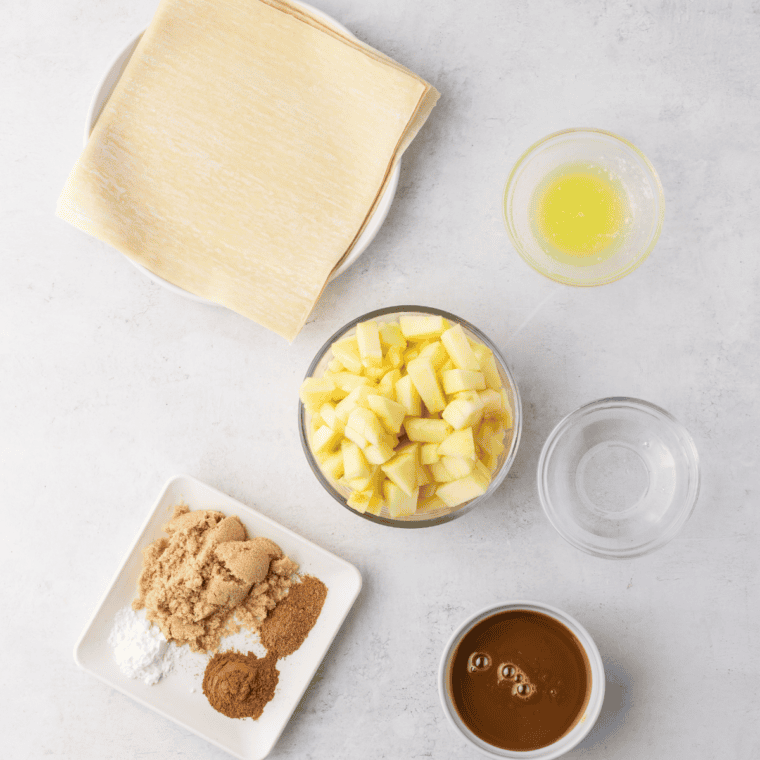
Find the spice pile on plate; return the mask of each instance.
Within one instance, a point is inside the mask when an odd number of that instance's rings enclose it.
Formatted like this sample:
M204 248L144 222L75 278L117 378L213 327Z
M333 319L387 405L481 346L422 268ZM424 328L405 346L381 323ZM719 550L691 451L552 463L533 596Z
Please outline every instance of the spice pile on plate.
M187 506L178 505L164 530L166 534L143 549L143 566L138 582L138 595L131 607L118 612L109 641L122 673L151 685L167 675L174 664L171 657L165 660L168 646L188 646L192 651L214 655L208 662L202 685L211 706L229 717L259 717L268 701L274 696L279 677L275 662L297 651L319 618L328 588L314 576L297 577L298 565L284 554L278 545L266 537L250 537L239 518L211 510L190 511ZM262 658L234 651L218 652L223 637L243 628L258 633L268 653ZM134 614L145 608L145 619Z

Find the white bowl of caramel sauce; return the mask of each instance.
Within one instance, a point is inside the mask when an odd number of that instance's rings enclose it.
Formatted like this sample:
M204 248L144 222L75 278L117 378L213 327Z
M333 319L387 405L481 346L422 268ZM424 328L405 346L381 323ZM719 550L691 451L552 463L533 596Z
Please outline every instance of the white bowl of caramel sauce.
M571 750L588 734L600 714L605 692L605 677L602 659L592 638L582 625L566 613L552 606L537 601L511 601L487 607L472 615L455 630L444 650L438 673L439 693L444 713L456 732L470 745L488 757L552 760Z

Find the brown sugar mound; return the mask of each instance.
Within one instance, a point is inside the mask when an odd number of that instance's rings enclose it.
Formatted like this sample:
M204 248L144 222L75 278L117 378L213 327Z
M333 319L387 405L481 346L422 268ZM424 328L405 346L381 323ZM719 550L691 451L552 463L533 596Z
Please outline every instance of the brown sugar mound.
M204 675L203 684L203 691L213 708L231 718L251 717L255 720L259 718L266 704L273 698L280 675L275 667L276 659L271 653L262 658L258 658L250 652L246 655L234 651L216 654L209 662Z
M256 632L268 614L287 594L298 565L285 556L277 544L263 537L248 538L247 532L239 518L211 510L190 511L184 504L174 507L173 517L163 528L169 537L156 540L143 550L143 564L138 583L138 597L132 605L135 610L146 608L148 620L157 624L168 641L189 645L192 651L217 651L222 636L239 629L240 624Z
M278 659L288 656L297 650L306 638L316 622L322 609L327 593L327 588L323 582L312 576L305 576L301 582L292 586L287 596L263 622L260 633L262 642L269 654L273 654Z

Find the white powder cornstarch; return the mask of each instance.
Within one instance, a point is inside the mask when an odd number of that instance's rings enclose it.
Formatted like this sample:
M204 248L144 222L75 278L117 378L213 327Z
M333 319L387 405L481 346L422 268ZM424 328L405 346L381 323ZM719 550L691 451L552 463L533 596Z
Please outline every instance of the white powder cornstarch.
M169 650L167 641L157 626L150 623L145 617L145 612L137 613L129 606L119 610L114 619L114 624L108 639L109 644L113 647L114 656L122 673L130 678L141 679L146 685L154 685L172 670L174 663L174 658Z

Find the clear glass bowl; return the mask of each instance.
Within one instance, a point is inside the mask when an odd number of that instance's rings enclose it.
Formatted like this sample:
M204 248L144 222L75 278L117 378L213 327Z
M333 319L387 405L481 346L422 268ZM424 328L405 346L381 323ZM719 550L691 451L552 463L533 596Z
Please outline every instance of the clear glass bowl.
M483 344L493 352L501 379L512 408L513 422L512 429L507 431L504 442L504 450L499 456L498 463L490 484L485 494L456 507L436 510L401 518L391 518L384 504L379 516L366 513L360 513L347 504L350 490L326 477L312 453L310 443L310 417L301 401L298 409L300 438L308 462L316 477L329 494L353 514L379 524L403 528L422 528L445 523L468 512L479 503L488 499L503 481L514 461L520 439L522 427L522 409L517 385L505 360L496 346L477 328L457 316L435 308L410 305L403 305L376 310L362 315L347 324L330 337L318 352L307 371L305 378L322 376L333 357L331 347L336 340L354 333L358 323L374 319L393 321L404 315L419 314L440 315L453 324L460 324L468 337Z
M596 401L581 407L563 419L550 434L542 450L538 466L538 490L541 503L551 524L573 546L596 556L619 559L640 556L661 547L678 533L692 513L699 491L698 453L691 437L684 427L662 408L638 399L615 397Z
M543 275L561 283L578 286L593 286L606 284L621 278L639 266L655 246L663 224L665 204L662 187L654 168L644 154L628 141L611 133L594 129L570 129L549 135L530 147L517 162L506 184L504 195L504 211L506 226L514 247L526 262ZM584 171L589 170L604 176L619 192L625 208L620 237L604 254L574 257L554 251L538 232L536 217L536 198L540 187L564 167Z

